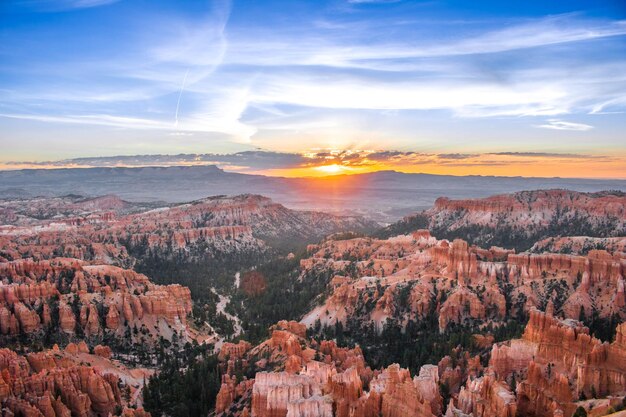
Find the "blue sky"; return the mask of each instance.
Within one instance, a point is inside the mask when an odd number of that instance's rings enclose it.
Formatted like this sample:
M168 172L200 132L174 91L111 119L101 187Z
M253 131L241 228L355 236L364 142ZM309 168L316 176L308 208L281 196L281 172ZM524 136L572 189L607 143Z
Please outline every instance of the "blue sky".
M318 149L415 151L432 154L514 152L561 153L623 157L626 150L626 7L623 1L555 1L520 2L484 1L378 1L374 0L298 1L27 0L4 0L0 6L0 161L44 161L80 157L144 154L227 153L258 149L276 152L303 153Z

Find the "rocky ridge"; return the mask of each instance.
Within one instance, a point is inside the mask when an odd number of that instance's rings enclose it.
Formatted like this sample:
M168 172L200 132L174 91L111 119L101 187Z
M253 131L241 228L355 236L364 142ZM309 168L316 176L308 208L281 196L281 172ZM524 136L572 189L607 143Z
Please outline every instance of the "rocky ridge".
M453 200L443 197L437 199L431 209L408 217L402 223L408 225L420 223L422 228L428 228L437 237L450 239L461 238L479 246L488 247L493 245L520 250L527 250L537 241L551 237L574 236L583 236L607 238L626 236L626 195L621 192L582 193L568 190L555 189L551 190L523 191L511 194L498 195L481 199Z
M334 276L329 284L330 296L319 306L306 315L302 322L311 327L319 320L322 325L332 325L338 321L357 320L374 323L381 329L387 319L396 318L403 322L425 318L428 313L436 313L441 332L451 324L502 322L508 317L526 317L532 308L546 309L550 304L555 313L566 318L579 319L582 314L590 317L594 314L604 317L617 317L622 321L626 316L626 301L624 276L626 269L626 255L620 252L612 253L601 250L592 250L585 256L558 254L517 254L512 251L494 247L488 250L472 246L461 240L449 241L436 239L427 231L417 231L412 234L381 240L370 238L360 238L338 241L327 241L320 245L309 246L310 257L301 261L302 270L329 270Z
M35 261L29 258L0 263L0 336L38 335L45 334L53 338L63 334L69 339L86 339L100 340L104 337L123 339L127 342L155 343L160 336L170 341L175 334L183 340L190 340L197 336L187 325L187 316L191 311L190 290L179 285L162 286L153 284L145 275L110 265L91 265L82 260L67 258L54 258L50 260Z
M63 211L64 215L48 215L33 224L32 218L25 226L16 221L10 221L9 209L5 208L4 226L0 226L0 257L10 260L27 257L42 259L63 256L129 266L133 264L128 252L140 256L150 250L163 256L181 251L194 255L207 254L207 249L225 253L238 252L263 253L266 249L264 239L316 239L339 230L372 228L376 225L358 217L336 216L323 213L291 210L264 197L252 195L243 195L232 197L213 197L188 203L142 211L138 213L124 214L122 210L103 211L99 209L79 215L71 210ZM93 199L89 205L82 201L81 207L94 207ZM117 204L110 202L103 207L116 208ZM20 200L20 207L28 203Z
M567 236L569 237L547 238L535 243L529 250L529 252L536 253L562 253L580 255L584 255L588 254L590 250L605 250L612 253L619 252L626 253L626 237L615 237L609 238L578 236Z
M95 221L130 212L141 210L143 206L139 204L127 202L114 195L108 195L92 198L86 198L76 195L69 195L60 197L41 197L28 199L0 200L0 225L29 226L36 225L46 222L65 221L72 219L77 222Z

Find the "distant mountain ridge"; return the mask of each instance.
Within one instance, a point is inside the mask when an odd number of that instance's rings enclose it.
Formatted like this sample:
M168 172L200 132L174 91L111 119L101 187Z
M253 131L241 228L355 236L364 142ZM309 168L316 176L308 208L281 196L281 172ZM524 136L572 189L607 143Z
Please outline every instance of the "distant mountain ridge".
M431 208L436 199L443 196L452 199L482 198L492 195L534 189L565 188L581 192L593 192L610 189L626 191L626 180L612 180L472 176L452 176L425 174L411 174L392 171L381 171L373 173L316 178L286 178L228 172L212 165L199 166L82 168L40 169L0 171L0 197L9 198L79 194L91 197L114 194L129 202L155 202L180 203L199 199L212 195L262 194L290 208L323 211L345 214L361 214L375 220L388 223L396 221L416 210Z

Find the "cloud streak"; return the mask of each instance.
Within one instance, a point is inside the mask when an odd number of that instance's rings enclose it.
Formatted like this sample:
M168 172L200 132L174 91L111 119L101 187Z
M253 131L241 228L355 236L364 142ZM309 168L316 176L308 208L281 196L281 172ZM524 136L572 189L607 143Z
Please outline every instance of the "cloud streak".
M537 127L541 128L557 130L580 131L588 131L594 128L592 126L587 124L571 122L564 121L556 119L550 119L544 124L538 125Z
M175 115L175 126L178 127L178 123L179 121L178 117L181 98L189 72L189 69L186 70L181 86L177 101Z
M41 12L53 12L78 9L85 9L110 5L118 2L121 0L18 0L14 2L19 6Z
M554 158L577 159L585 159L606 158L608 157L595 155L583 154L562 153L546 152L498 152L496 153L491 153L491 155L507 156L520 157L527 158L525 157L536 158Z
M93 125L133 129L173 129L172 123L163 122L156 120L118 116L104 114L84 115L50 116L46 115L24 114L0 114L0 117L12 119L29 120L38 122L70 124L85 125Z
M360 150L350 151L329 149L300 153L265 151L247 151L228 154L189 154L167 155L162 154L80 158L51 161L37 161L27 162L13 161L5 163L9 167L22 167L26 166L39 167L121 167L213 165L229 170L236 166L236 171L249 172L311 168L327 165L338 165L348 168L378 168L382 166L387 168L432 165L455 167L503 166L521 164L532 164L547 159L579 163L587 161L598 162L614 162L615 158L599 155L540 152L508 152L465 154L437 154L422 152L387 150Z
M365 43L358 41L330 42L317 36L304 36L298 44L285 41L283 36L279 33L277 38L261 39L248 38L235 34L231 52L227 58L227 62L238 64L270 66L282 65L348 67L377 69L386 68L411 68L405 65L396 67L397 61L416 60L426 58L460 57L470 55L493 54L572 43L584 42L618 37L626 35L626 20L607 21L603 20L583 19L571 14L567 14L523 21L507 25L502 28L492 28L480 34L464 35L443 42L437 39L426 39L382 41ZM365 34L373 28L368 26L363 27L353 25L348 28ZM336 36L335 31L346 31L346 26L337 26L334 30L331 25L329 32ZM267 55L262 52L268 49L283 52L276 55Z

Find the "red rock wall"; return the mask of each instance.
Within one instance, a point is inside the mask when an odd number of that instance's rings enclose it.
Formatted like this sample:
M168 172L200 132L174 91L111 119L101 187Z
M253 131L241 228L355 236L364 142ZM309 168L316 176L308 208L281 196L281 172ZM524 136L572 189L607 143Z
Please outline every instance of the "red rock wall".
M78 350L65 353L58 350L53 350L21 356L8 349L0 349L0 402L4 413L9 411L12 415L65 417L74 416L106 416L112 414L118 406L131 405L124 402L119 389L120 379L112 372L103 372L95 368L82 365L91 356ZM126 416L135 415L146 417L150 415L142 410L129 410L125 410ZM107 362L110 369L115 369L115 364ZM84 355L79 357L74 355L79 354Z
M88 265L76 259L57 258L47 261L36 261L25 259L0 263L0 278L6 283L0 287L0 334L12 336L43 331L51 324L51 304L58 301L58 328L65 333L74 334L78 323L87 337L101 334L105 330L100 324L104 321L106 330L121 335L128 326L140 327L144 323L162 320L179 332L186 333L186 317L191 311L191 298L189 289L178 285L161 286L152 284L145 276L132 271L106 265ZM79 314L75 314L73 307L75 294L78 296ZM98 304L104 306L105 310L99 311Z

